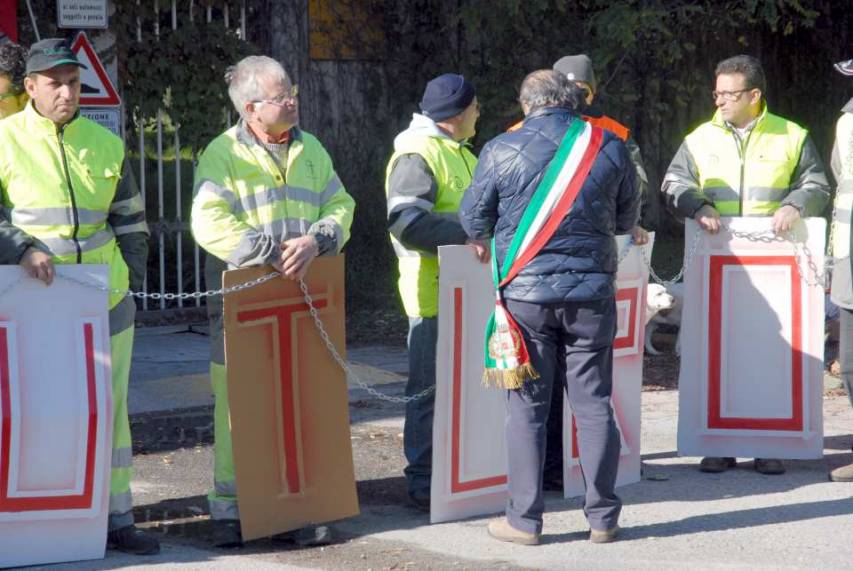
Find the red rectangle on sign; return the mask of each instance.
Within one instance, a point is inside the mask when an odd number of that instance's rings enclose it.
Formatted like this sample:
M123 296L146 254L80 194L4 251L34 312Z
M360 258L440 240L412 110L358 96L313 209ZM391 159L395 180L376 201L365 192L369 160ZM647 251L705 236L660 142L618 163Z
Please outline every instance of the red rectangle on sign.
M98 415L94 344L94 329L91 323L83 323L84 359L86 371L86 385L88 408L85 470L82 494L54 496L9 497L9 473L12 460L10 447L11 443L12 415L10 365L11 356L9 350L8 329L0 326L0 411L2 418L0 425L0 491L0 512L20 512L77 509L89 509L92 505Z
M708 325L709 329L708 350L708 429L770 430L783 431L803 431L803 380L802 331L802 305L801 282L794 256L710 256L709 281L709 302ZM791 308L791 392L792 414L790 418L763 418L725 417L721 416L721 348L723 331L721 326L722 310L723 269L727 266L746 266L746 265L769 266L784 266L790 268Z

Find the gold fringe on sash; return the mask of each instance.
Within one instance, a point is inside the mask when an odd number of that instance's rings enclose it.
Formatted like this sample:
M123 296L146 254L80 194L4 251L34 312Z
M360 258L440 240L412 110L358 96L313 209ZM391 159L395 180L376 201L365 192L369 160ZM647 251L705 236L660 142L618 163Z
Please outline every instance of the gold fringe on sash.
M538 379L540 375L529 362L518 367L511 369L486 368L482 380L484 386L489 387L501 388L509 390L517 390L521 388L526 380Z

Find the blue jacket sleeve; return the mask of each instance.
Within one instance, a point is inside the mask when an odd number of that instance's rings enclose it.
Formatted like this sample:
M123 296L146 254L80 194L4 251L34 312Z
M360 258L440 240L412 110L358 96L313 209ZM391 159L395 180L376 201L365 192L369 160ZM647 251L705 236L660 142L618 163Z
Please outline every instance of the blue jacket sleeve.
M498 193L496 168L491 144L487 144L482 151L471 183L464 195L460 205L459 215L462 226L467 235L472 239L482 240L492 238L498 212Z

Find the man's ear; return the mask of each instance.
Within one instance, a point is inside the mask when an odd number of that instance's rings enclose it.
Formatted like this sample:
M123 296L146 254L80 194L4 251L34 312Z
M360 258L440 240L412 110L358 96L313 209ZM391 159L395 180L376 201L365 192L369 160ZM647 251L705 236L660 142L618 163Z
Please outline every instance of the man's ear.
M24 78L24 83L25 93L31 98L33 98L35 94L35 81L32 77L28 76Z
M751 91L751 95L752 95L750 103L755 104L759 103L763 94L762 94L761 90L756 88Z

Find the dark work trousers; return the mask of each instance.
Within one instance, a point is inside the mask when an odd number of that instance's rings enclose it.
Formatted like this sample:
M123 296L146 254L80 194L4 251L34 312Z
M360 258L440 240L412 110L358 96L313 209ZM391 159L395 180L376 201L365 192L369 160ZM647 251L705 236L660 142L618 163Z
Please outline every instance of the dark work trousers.
M506 306L522 330L532 363L541 378L527 381L522 389L507 391L506 437L508 460L508 498L506 514L509 522L514 528L531 533L541 533L544 504L542 481L546 441L546 428L551 406L552 388L557 386L558 356L562 354L565 360L563 371L568 399L577 423L580 460L586 488L584 511L592 529L607 530L616 526L622 502L614 492L620 449L620 440L610 402L612 383L612 346L616 325L615 303L613 297L603 300L538 304L507 300Z
M840 308L839 324L840 328L839 343L839 362L842 381L850 399L851 405L853 405L853 309Z
M430 493L432 453L432 435L435 393L433 392L418 399L408 402L405 409L404 436L404 451L407 462L404 472L406 477L409 494L420 499L428 498ZM411 396L435 385L438 320L434 317L409 317L408 351L409 365L409 375L405 392L406 396Z

